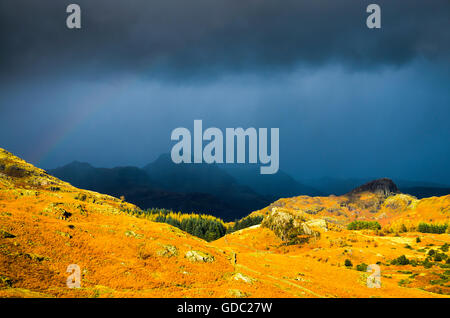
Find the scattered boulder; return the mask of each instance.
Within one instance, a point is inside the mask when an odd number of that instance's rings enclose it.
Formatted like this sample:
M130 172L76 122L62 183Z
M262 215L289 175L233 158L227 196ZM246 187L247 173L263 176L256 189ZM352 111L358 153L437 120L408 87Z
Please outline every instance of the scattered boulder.
M6 276L0 275L0 286L5 287L12 287L13 284L11 279L10 278Z
M156 252L158 256L169 257L178 256L178 251L176 247L172 245L163 245L163 249L162 249Z
M44 256L32 253L28 253L24 255L25 257L35 261L41 262L45 260L50 260L49 258Z
M320 212L325 209L323 206L313 206L313 207L306 209L302 212L304 212L308 214L314 215Z
M246 276L240 273L236 273L233 277L233 279L238 281L241 280L245 282L246 283L252 284L254 280L253 278Z
M72 237L73 236L68 233L60 231L55 231L55 233L61 236L71 239Z
M194 262L208 262L210 263L214 261L215 260L214 256L211 255L207 253L193 250L186 252L185 256L189 261Z
M78 204L80 205L77 205L76 209L81 212L79 213L84 216L88 214L87 210L84 205Z
M138 234L133 231L129 230L125 232L125 234L127 237L131 237L134 238L139 239L143 238L143 235L142 234Z
M62 220L66 220L72 216L72 213L69 212L64 209L60 208L58 210L58 218Z
M77 193L74 198L75 200L86 201L87 199L87 195L84 193Z
M232 289L228 290L228 292L230 296L230 297L237 298L243 298L248 296L248 294L237 289Z
M0 238L15 238L16 236L10 233L0 229Z
M45 208L43 212L46 213L51 213L55 215L57 219L65 220L69 219L72 215L73 214L67 211L62 207L60 206L64 206L64 203L58 202L53 202L46 208Z

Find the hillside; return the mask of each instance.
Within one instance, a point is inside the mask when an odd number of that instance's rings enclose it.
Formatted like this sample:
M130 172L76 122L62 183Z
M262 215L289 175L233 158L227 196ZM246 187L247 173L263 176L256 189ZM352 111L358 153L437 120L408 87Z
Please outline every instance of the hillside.
M136 207L113 197L76 188L49 175L44 171L36 168L0 148L0 297L201 297L221 297L232 296L235 291L241 288L242 283L231 279L233 268L226 253L216 247L166 224L152 222L127 215L124 211ZM70 289L66 287L67 267L71 264L78 264L82 271L82 289ZM253 293L259 292L263 296L288 296L280 291L272 291L258 283L248 289Z
M450 294L448 245L450 241L448 233L440 234L420 233L415 230L416 223L421 221L445 223L449 221L450 196L418 200L412 197L395 192L389 183L376 182L340 197L295 197L282 199L252 214L265 216L262 224L234 232L210 243L195 237L167 224L157 223L130 215L137 207L114 197L76 188L0 149L0 297L446 297ZM364 265L378 263L381 269L381 288L368 288L366 284L367 276ZM67 269L69 264L79 264L82 274L81 289L66 288ZM348 230L348 224L355 220L378 220L384 227L380 230ZM407 232L401 231L400 223L409 227ZM388 231L398 225L400 230Z
M382 226L392 227L394 231L403 225L410 229L422 222L430 223L450 223L450 195L420 199L407 194L400 193L396 185L389 179L380 179L365 184L356 188L343 196L313 197L303 196L280 199L263 209L253 213L253 215L268 215L273 208L285 210L297 215L306 216L310 218L324 218L329 222L341 226L345 226L353 220L378 221Z

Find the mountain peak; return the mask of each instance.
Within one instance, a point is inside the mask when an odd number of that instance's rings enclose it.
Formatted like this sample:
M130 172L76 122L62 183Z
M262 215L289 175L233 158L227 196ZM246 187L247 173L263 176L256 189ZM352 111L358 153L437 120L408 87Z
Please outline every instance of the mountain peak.
M347 194L356 194L364 192L371 192L384 195L384 196L388 196L393 193L399 193L399 190L395 183L390 179L388 178L383 178L375 180L366 183L354 189Z

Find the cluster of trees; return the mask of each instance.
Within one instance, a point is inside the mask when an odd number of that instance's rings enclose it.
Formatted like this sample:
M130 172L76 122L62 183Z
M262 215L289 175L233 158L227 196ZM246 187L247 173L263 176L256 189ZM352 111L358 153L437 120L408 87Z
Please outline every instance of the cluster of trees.
M430 268L434 265L438 265L444 268L448 268L448 264L450 264L450 257L444 253L441 253L432 249L427 253L426 260L420 261L413 259L409 259L404 255L390 261L390 265L410 265L414 266L421 265L426 268ZM444 244L443 248L446 249L446 247ZM445 264L441 264L444 260Z
M425 233L430 233L441 234L445 233L448 227L448 224L434 224L430 223L430 224L422 222L422 223L419 224L417 228L418 232Z
M439 253L439 252L432 249L428 252L428 257L432 259L436 262L441 262L449 259L449 256L444 253ZM445 244L443 250L441 246L441 250L443 251L445 250Z
M379 230L381 229L381 225L376 221L354 221L350 223L349 223L347 227L350 230L359 230L364 229Z
M411 223L403 224L395 224L388 227L384 227L383 230L384 234L394 233L399 234L397 233L413 232L430 233L439 234L450 233L450 228L448 224L429 223L421 222L417 225ZM420 238L417 238L417 243L420 243Z
M369 265L364 263L360 263L362 264L357 264L355 269L358 271L365 272L366 272ZM344 263L345 266L349 268L353 267L353 263L348 259L346 259Z
M226 234L258 224L262 222L263 216L258 216L254 217L250 216L244 218L240 220L236 220L232 226L227 227L224 221L211 215L197 214L193 213L189 214L185 214L180 212L175 212L168 209L161 209L153 208L148 210L132 209L124 209L123 212L155 222L166 223L176 227L190 234L208 241L216 240L222 237Z
M391 264L394 265L407 265L411 263L409 259L404 255L401 255L401 256L391 261Z
M228 227L227 232L227 233L231 233L254 225L261 224L262 220L263 220L263 216L249 216L240 220L236 220L232 226Z
M368 267L368 264L362 263L357 265L356 266L356 270L359 271L366 272Z
M226 227L224 223L221 219L208 215L201 215L192 213L190 214L185 214L165 209L156 209L152 208L142 212L145 218L155 222L166 223L176 227L190 234L208 241L212 241L218 239L226 234Z

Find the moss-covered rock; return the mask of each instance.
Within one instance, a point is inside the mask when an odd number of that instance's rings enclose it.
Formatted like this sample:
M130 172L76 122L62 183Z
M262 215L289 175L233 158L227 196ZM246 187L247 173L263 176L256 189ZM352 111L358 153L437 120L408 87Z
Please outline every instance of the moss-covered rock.
M9 277L2 275L0 275L0 287L12 287L13 283L11 279Z
M125 236L134 238L138 239L142 239L144 235L136 233L133 231L129 230L125 232Z
M163 249L157 251L157 255L160 256L167 257L171 257L178 256L178 251L176 247L172 245L163 245Z
M41 262L43 261L47 261L51 259L47 257L37 254L31 253L27 253L26 255L25 253L25 257L35 261Z
M186 253L185 256L189 261L194 262L207 262L209 263L214 262L215 258L211 255L205 252L204 252L192 250Z
M280 239L289 244L297 244L306 242L312 237L316 237L321 236L319 232L312 229L312 226L308 225L306 219L302 216L296 215L288 212L281 209L276 208L272 208L272 212L266 216L262 223L262 226L271 229Z

